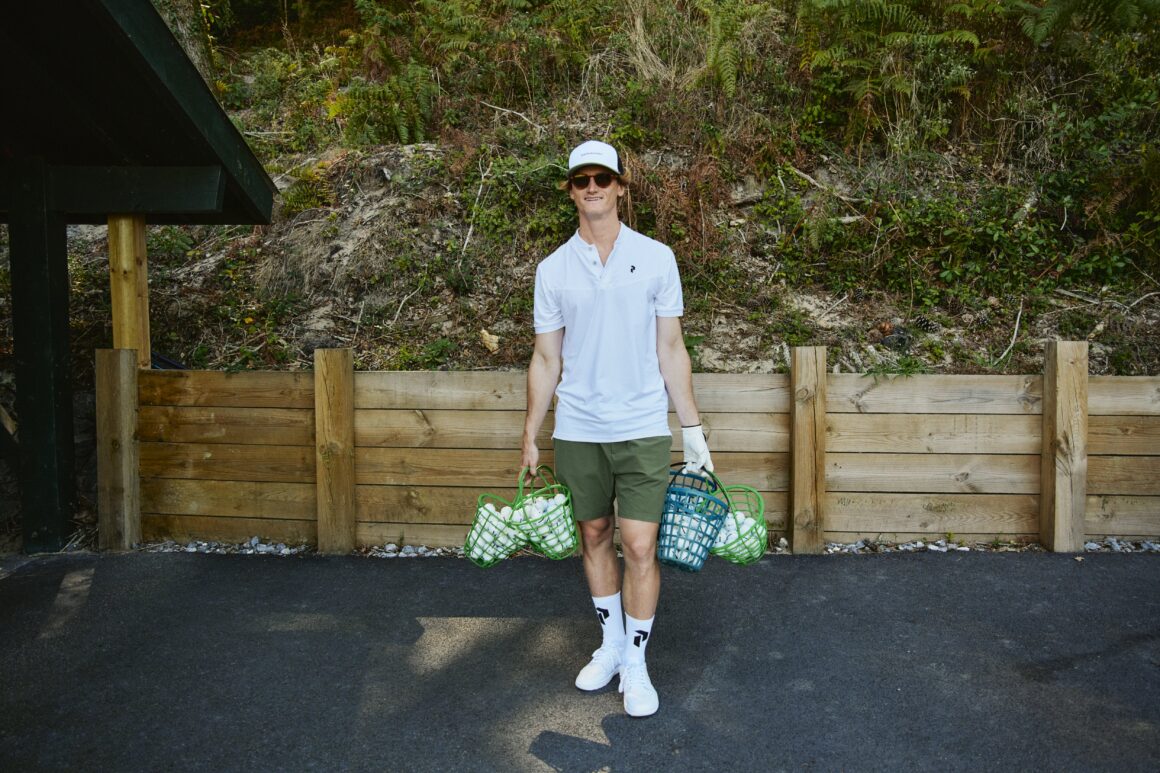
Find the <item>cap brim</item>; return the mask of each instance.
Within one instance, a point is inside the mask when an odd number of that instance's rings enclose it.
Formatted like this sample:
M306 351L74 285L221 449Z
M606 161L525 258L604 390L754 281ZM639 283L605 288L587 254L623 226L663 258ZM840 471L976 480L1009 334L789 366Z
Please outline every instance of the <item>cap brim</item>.
M578 170L587 167L597 167L608 170L614 174L618 175L621 173L616 169L603 164L594 162L586 162L570 168L567 173L569 177Z

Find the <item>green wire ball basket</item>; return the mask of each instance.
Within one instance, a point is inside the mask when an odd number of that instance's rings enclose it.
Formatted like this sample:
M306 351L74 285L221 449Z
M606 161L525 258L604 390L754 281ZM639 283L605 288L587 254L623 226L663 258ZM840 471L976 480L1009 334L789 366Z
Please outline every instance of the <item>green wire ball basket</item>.
M748 565L760 559L766 553L769 538L763 499L758 491L751 487L742 485L725 486L725 492L730 508L710 553L738 565Z
M529 468L522 468L519 477L519 492L514 506L516 513L514 521L532 547L546 557L555 560L566 558L574 554L579 544L579 536L574 514L570 491L568 487L558 482L552 469L545 465L540 465L534 472ZM525 494L525 481L533 487Z
M510 503L493 494L485 493L478 496L476 513L464 544L464 551L467 558L481 568L488 568L500 562L528 544L527 537L513 520L514 510ZM507 514L504 518L506 508Z

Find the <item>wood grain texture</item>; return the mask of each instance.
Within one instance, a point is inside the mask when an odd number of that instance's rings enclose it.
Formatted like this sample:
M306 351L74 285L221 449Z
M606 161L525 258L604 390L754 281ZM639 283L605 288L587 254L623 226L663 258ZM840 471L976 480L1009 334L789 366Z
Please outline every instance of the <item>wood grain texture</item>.
M1155 538L1160 534L1160 496L1097 496L1089 495L1086 502L1085 517L1085 534L1087 539L1100 539L1110 536L1126 537L1133 536L1141 536Z
M276 408L246 408L187 406L145 406L140 409L139 436L143 442L247 444L258 445L291 445L314 446L314 414L313 410Z
M98 498L98 545L103 550L128 550L141 539L140 464L139 447L136 439L138 410L136 401L138 366L135 352L123 349L96 351L95 371Z
M108 221L110 296L113 348L135 350L138 367L148 370L151 366L149 303L145 219L143 215L109 215Z
M355 543L356 506L354 501L355 485L355 455L353 353L350 349L315 349L315 461L317 504L317 531L319 552L341 554L351 552Z
M1042 376L947 375L883 376L868 376L856 374L833 374L829 376L827 410L832 413L893 413L916 414L944 413L957 414L1039 414L1042 410Z
M139 381L139 398L142 405L188 405L257 408L297 408L314 410L314 374L310 372L269 372L265 371L239 372L156 370L142 372Z
M1118 415L1088 415L1088 455L1160 455L1160 416Z
M1010 493L1039 494L1040 460L1036 455L904 454L861 454L835 453L828 455L826 484L829 491L861 491L874 492L994 494Z
M834 532L861 532L947 534L1021 534L1036 533L1038 526L1039 508L1038 497L1033 495L1007 494L984 495L976 494L907 494L893 493L829 492L826 497L827 523Z
M968 454L1040 454L1042 421L1039 416L938 414L874 414L832 413L827 415L827 452L951 453Z
M141 487L142 510L157 514L279 519L277 520L316 520L316 499L315 486L310 483L282 483L235 481L166 479L145 479Z
M1137 415L1160 416L1160 376L1094 376L1089 379L1088 392L1088 416L1105 415Z
M820 553L823 548L823 533L825 529L826 430L825 408L827 401L826 351L824 347L797 347L791 351L791 384L793 392L791 419L791 433L790 512L787 522L790 534L789 540L794 553Z
M180 542L199 541L214 541L237 544L256 536L266 542L282 542L292 546L317 544L317 533L315 525L312 521L199 516L167 515L144 513L142 519L143 538L147 541L160 541L168 539Z
M1048 341L1045 360L1040 507L1040 537L1045 547L1055 552L1076 552L1083 549L1088 464L1087 441L1088 348L1086 342Z
M315 482L315 452L312 447L294 446L260 446L192 443L184 444L162 443L140 443L141 478L178 478L216 480L285 482Z
M1088 461L1087 494L1092 495L1160 496L1160 456L1137 457L1121 456L1091 456Z

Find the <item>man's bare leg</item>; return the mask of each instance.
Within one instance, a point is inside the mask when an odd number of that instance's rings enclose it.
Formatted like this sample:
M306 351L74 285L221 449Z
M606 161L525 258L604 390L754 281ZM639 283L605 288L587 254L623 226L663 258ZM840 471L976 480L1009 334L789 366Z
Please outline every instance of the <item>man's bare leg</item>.
M623 587L623 595L625 613L639 619L649 619L654 617L660 590L660 571L656 555L659 524L648 522L624 519L620 521L621 538L625 564Z

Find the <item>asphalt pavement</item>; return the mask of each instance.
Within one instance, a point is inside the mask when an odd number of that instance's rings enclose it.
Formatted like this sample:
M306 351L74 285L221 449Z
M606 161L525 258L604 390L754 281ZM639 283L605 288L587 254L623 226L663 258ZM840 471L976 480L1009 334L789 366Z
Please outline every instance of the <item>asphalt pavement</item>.
M580 693L571 683L600 636L578 560L513 559L486 571L457 558L388 559L137 553L58 555L0 561L0 771L141 771L652 770L965 771L1155 771L1160 769L1160 555L973 553L842 556L768 556L752 567L736 567L713 558L699 575L666 569L648 664L662 707L651 719L627 718L614 684L595 694Z

